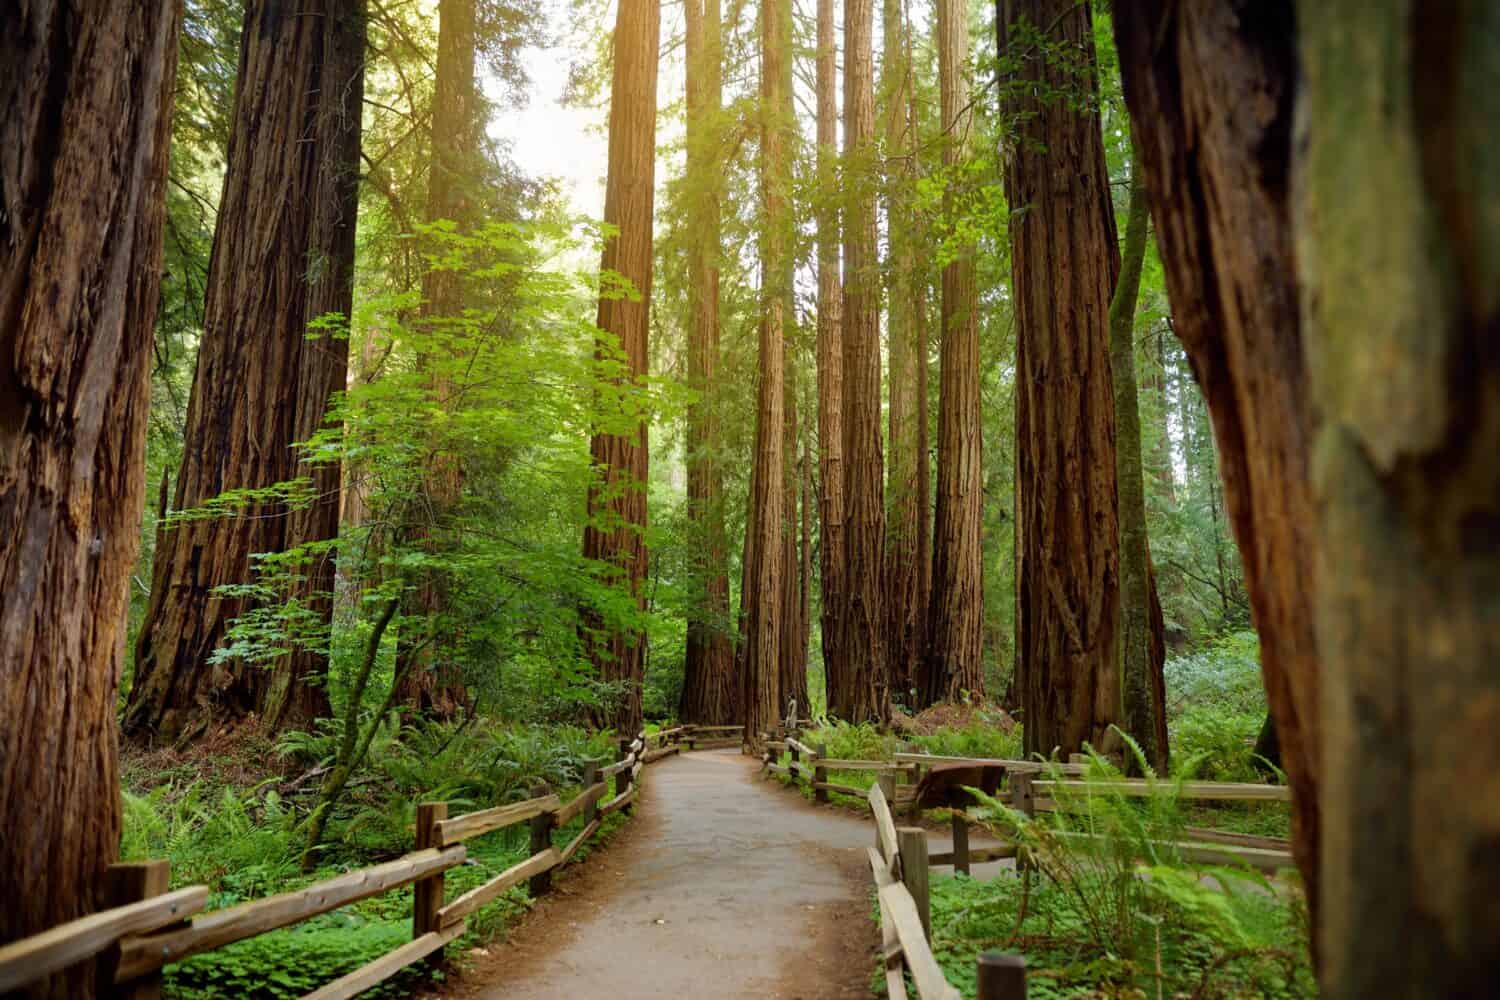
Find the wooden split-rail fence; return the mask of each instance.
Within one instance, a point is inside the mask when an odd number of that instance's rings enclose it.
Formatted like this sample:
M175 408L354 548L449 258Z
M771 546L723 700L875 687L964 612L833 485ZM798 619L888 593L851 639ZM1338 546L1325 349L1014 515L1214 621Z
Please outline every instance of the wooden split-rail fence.
M534 897L550 891L552 873L568 863L600 827L604 816L621 809L628 814L637 796L642 767L682 749L681 737L694 735L690 726L620 740L618 759L604 767L593 761L585 768L582 791L567 803L540 786L529 799L450 817L447 802L422 802L417 811L414 851L392 861L346 873L291 892L204 913L209 888L199 885L168 892L169 864L161 860L114 865L108 872L104 895L111 907L0 948L0 996L82 962L97 962L101 996L142 1000L160 996L162 968L183 959L304 921L342 906L409 885L414 887L412 941L305 996L304 1000L336 1000L355 996L414 963L432 957L465 932L469 915L525 881ZM466 860L466 840L523 822L530 825L530 856L476 888L448 901L443 874ZM553 831L581 816L584 828L562 848L553 845Z
M763 770L809 785L817 801L827 802L831 792L866 799L876 826L876 846L868 851L881 913L882 946L888 997L904 1000L908 975L920 1000L949 1000L960 995L946 980L931 951L929 872L933 866L949 866L968 875L972 865L1018 856L1019 847L1013 843L971 848L969 834L972 821L966 805L951 805L952 849L931 854L924 828L895 825L898 812L916 819L923 807L924 777L935 767L947 765L1000 771L1007 786L993 797L1026 814L1063 810L1091 793L1144 797L1161 792L1163 784L1137 780L1088 781L1086 762L1076 757L1067 764L994 758L970 758L902 752L888 762L829 758L825 745L805 743L796 729L780 728L764 734ZM1185 861L1207 864L1248 865L1269 873L1294 866L1287 840L1188 827L1184 840L1171 845ZM978 1000L1025 1000L1025 959L1011 954L987 951L977 958ZM1288 787L1246 783L1182 782L1167 785L1180 800L1289 802ZM877 782L867 790L830 780L831 772L877 771Z

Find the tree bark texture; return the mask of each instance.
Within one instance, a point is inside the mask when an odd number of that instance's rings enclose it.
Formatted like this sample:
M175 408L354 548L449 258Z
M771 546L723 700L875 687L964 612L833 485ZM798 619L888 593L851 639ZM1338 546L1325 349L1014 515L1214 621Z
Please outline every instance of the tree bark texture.
M924 337L925 273L916 260L917 218L909 202L917 179L916 132L911 80L909 29L905 21L902 0L883 0L883 54L880 88L885 122L885 185L889 258L886 273L889 380L888 435L890 453L887 488L888 505L885 570L891 696L912 709L917 707L914 697L927 622L927 578L920 553L927 548L928 523L925 455L921 452L926 424L926 410L921 408L920 359L926 348Z
M1017 675L1021 681L1026 753L1078 752L1085 742L1105 753L1119 741L1108 727L1120 721L1118 531L1115 485L1114 414L1108 351L1108 309L1120 263L1097 107L1098 93L1090 6L1066 0L1006 0L1000 46L1011 71L1003 93L1004 111L1017 120L1017 139L1007 158L1005 185L1010 207L1018 373L1016 404L1018 541L1017 556Z
M1301 83L1292 174L1294 247L1312 407L1320 417L1310 455L1318 556L1313 591L1321 666L1322 833L1321 980L1325 997L1478 997L1492 994L1500 980L1500 506L1500 110L1500 9L1488 3L1334 2L1297 4Z
M924 702L956 701L966 695L977 698L983 694L983 494L979 335L974 246L968 245L944 269L942 279L940 382L936 509L933 544L932 596L924 677ZM972 124L967 73L969 43L967 9L964 0L937 0L937 34L945 167L956 171L967 159L967 136Z
M246 6L227 165L205 294L204 321L173 504L176 511L191 510L230 490L261 489L292 480L300 469L294 445L324 416L315 401L344 388L347 344L308 336L309 309L336 299L353 261L330 261L353 246L347 233L314 222L322 214L312 199L351 180L347 172L323 182L325 171L348 155L350 138L340 131L324 132L324 98L349 108L350 64L325 79L330 54L347 60L349 41L343 33L358 28L359 6L350 0L259 0ZM249 606L243 598L220 596L216 588L252 580L252 554L277 553L333 535L298 537L293 530L337 531L323 504L297 518L279 501L252 502L225 516L193 517L164 528L156 549L149 604L137 640L135 678L122 728L135 739L183 739L201 734L215 719L231 721L261 712L267 725L304 724L328 711L320 676L287 674L288 669L322 671L324 656L286 657L273 670L237 662L208 663L230 623Z
M1110 358L1116 421L1116 471L1120 532L1120 668L1123 698L1123 729L1137 742L1146 761L1158 774L1167 774L1168 754L1165 712L1163 636L1152 632L1161 619L1155 592L1148 539L1141 432L1133 334L1136 308L1148 237L1149 204L1137 154L1133 154L1122 265L1109 309Z
M838 128L836 100L837 68L834 35L834 0L817 0L816 51L817 153L818 190L825 195L817 206L817 323L816 352L819 465L819 567L821 643L828 705L846 670L839 629L845 596L843 415L842 294L840 275L840 222L838 201L827 195L835 190Z
M780 649L779 708L785 717L790 700L796 700L797 717L807 719L809 702L807 673L808 651L804 626L798 496L801 481L795 353L791 344L792 332L783 331L784 430L783 443L783 510L781 611L779 617L781 633ZM793 308L790 296L790 275L786 275L783 318L792 317ZM789 98L791 91L789 84L782 93ZM783 64L790 69L788 58Z
M720 337L719 303L720 207L718 124L722 99L722 32L719 0L686 0L687 138L689 198L688 303L690 318L688 361L690 384L700 395L687 414L687 478L688 510L696 543L698 602L689 612L683 690L679 713L681 721L712 725L731 724L737 720L738 692L734 672L727 565L728 546L723 507L724 475L719 460L720 436L715 394Z
M879 328L880 290L876 208L873 72L873 0L845 0L845 74L844 83L845 193L843 318L843 416L845 493L844 592L838 606L842 666L830 681L829 712L850 722L884 719L888 712L887 621L884 609L884 490L880 343Z
M473 0L441 0L438 7L439 31L435 72L426 216L428 223L447 220L465 231L475 222L473 190L481 140L480 94L476 84L476 12ZM460 666L454 655L450 582L441 568L429 568L407 593L403 613L405 622L398 646L398 672L402 678L397 700L426 717L449 719L460 713L469 701ZM451 521L463 494L464 469L440 436L435 436L422 484L424 502L414 507L421 512L407 527L408 539L436 557L453 543ZM429 336L440 343L445 333L445 322L461 315L465 306L465 276L462 270L429 268L423 272L420 315ZM449 409L458 387L441 371L445 360L441 346L418 360L428 369L427 389L440 409Z
M0 882L8 898L0 909L0 945L92 912L105 870L117 857L120 823L115 697L120 676L130 573L140 537L153 326L158 302L166 174L180 4L164 0L129 4L54 2L0 7L0 442L0 745ZM35 984L24 995L37 998L92 997L95 987L91 963Z
M644 379L648 368L649 305L651 296L656 107L660 10L658 0L620 0L615 31L605 221L619 230L604 246L601 267L621 274L639 293L639 297L601 298L596 324L607 335L609 351L622 350L632 379ZM643 611L648 556L645 541L649 461L647 427L643 422L631 435L594 433L590 453L600 482L589 490L583 555L605 566L607 577L628 588ZM585 645L602 680L622 683L625 695L606 722L620 732L635 732L641 723L641 687L644 670L644 637L637 628L608 627L586 608L583 618Z
M1153 0L1115 9L1114 24L1124 86L1152 207L1175 326L1211 412L1228 513L1243 559L1269 705L1280 736L1286 773L1294 794L1292 845L1315 914L1319 898L1318 640L1313 621L1316 528L1307 458L1312 424L1295 283L1289 202L1292 108L1296 84L1295 17L1290 0L1252 5L1222 0L1169 3Z
M787 0L760 0L760 189L762 220L760 239L761 279L756 431L745 561L745 582L741 597L747 631L742 681L746 742L758 745L761 732L772 728L783 710L780 682L783 669L783 630L785 554L785 383L784 310L787 289L783 282L788 247L786 237L789 203L789 164L783 113L784 61L789 54L783 45L790 19Z

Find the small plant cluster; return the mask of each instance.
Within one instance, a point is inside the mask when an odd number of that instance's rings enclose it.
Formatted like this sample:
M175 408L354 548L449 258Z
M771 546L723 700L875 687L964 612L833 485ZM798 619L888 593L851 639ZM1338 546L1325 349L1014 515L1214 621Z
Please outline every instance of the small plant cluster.
M1191 865L1176 848L1189 818L1180 797L1180 781L1153 775L1135 744L1125 742L1154 791L1144 798L1124 795L1121 772L1103 758L1091 755L1087 785L1073 791L1063 782L1053 787L1058 810L1031 818L987 796L979 818L996 833L1020 845L1026 864L1020 874L1005 873L985 884L960 876L936 879L933 888L934 949L951 978L972 995L974 954L989 947L1024 952L1030 966L1029 995L1036 997L1302 997L1315 995L1308 955L1306 905L1294 881L1268 878L1248 869Z

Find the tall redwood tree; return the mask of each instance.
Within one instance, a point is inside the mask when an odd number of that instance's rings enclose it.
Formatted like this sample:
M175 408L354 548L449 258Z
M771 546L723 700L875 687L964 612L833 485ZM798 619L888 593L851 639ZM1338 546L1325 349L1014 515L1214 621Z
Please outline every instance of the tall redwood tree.
M647 374L652 265L655 149L660 8L658 0L620 0L617 15L611 97L605 221L618 231L604 245L601 268L617 272L634 286L639 296L600 297L597 324L623 352L629 379L640 380ZM642 611L648 559L646 544L648 456L647 427L644 422L627 434L596 432L591 438L591 456L600 480L588 493L589 522L583 535L583 555L601 564L607 579L627 588ZM582 624L585 644L601 679L622 684L623 699L604 721L622 732L634 732L641 723L641 687L644 671L644 637L636 628L604 623L594 611L585 608Z
M93 911L105 868L117 858L120 830L115 701L120 674L130 573L140 537L153 326L158 302L167 157L181 7L175 0L131 2L0 5L0 437L0 750L0 945L40 932ZM31 987L28 997L85 998L95 995L92 962Z
M359 100L349 92L362 66L363 16L359 0L252 0L246 5L226 172L209 269L201 338L172 509L190 511L228 491L264 489L306 473L293 446L321 424L328 397L345 386L347 342L329 337L308 338L308 319L347 302L352 270L352 215L329 219L314 198L333 197L341 207L352 206ZM243 598L221 596L217 588L251 581L253 554L279 552L337 536L336 506L324 492L311 512L293 513L280 501L248 502L229 514L186 519L163 528L155 551L150 600L136 643L136 671L123 726L133 738L174 740L199 735L216 719L236 720L259 712L267 725L305 724L328 711L324 654L285 656L271 669L236 661L209 664L229 625L248 605ZM328 469L312 474L316 488L337 494L339 475ZM329 579L326 563L315 568L315 579ZM330 601L319 601L324 620L331 614Z

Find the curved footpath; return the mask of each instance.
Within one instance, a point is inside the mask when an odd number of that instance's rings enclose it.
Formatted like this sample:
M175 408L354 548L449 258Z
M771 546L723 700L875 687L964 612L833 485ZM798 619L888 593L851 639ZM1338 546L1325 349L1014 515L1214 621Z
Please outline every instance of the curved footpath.
M774 1000L829 1000L868 996L878 938L872 919L866 847L873 842L873 826L865 819L839 809L814 806L780 784L759 778L756 761L731 750L674 756L646 768L636 816L609 844L564 878L504 942L493 944L444 996L492 1000L697 1000L703 998Z

